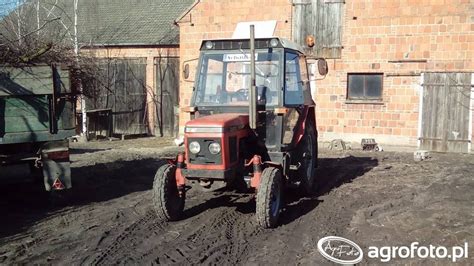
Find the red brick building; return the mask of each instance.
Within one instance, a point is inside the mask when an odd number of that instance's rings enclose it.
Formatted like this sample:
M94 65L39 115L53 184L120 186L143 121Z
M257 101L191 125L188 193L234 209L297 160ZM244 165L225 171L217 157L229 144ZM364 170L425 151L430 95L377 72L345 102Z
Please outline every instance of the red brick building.
M275 35L303 44L307 34L316 37L316 45L308 50L309 61L314 62L314 58L325 57L329 65L329 74L323 78L313 73L312 79L317 79L313 97L316 99L318 127L320 140L327 141L338 138L348 141L360 142L362 138L375 138L378 143L398 145L419 145L424 149L466 152L471 149L473 133L473 101L474 95L471 91L474 78L474 2L467 0L383 0L379 1L345 0L198 0L176 20L180 28L180 55L181 63L198 57L200 44L203 39L220 38L230 38L237 23L247 21L277 20ZM193 84L180 79L180 106L188 106ZM180 126L189 119L186 113L180 113ZM198 61L190 61L191 70Z

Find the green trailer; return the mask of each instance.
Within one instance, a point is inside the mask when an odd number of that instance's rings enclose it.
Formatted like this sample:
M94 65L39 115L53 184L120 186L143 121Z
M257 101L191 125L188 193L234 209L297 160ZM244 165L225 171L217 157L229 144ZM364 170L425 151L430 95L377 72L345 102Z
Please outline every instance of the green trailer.
M75 95L71 89L70 74L69 70L54 66L43 65L19 67L0 66L0 180L2 184L14 182L33 177L42 177L46 191L62 190L71 188L71 178L68 137L75 135Z

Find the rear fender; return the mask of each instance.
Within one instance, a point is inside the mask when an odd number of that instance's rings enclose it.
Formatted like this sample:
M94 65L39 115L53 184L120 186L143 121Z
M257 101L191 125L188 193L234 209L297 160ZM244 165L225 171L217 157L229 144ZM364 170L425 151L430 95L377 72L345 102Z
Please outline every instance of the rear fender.
M305 133L305 128L308 124L308 122L311 123L314 128L316 135L316 140L318 137L316 122L315 111L314 107L305 106L303 110L303 114L300 116L300 120L298 122L298 127L294 136L293 142L295 147L297 146L303 137Z

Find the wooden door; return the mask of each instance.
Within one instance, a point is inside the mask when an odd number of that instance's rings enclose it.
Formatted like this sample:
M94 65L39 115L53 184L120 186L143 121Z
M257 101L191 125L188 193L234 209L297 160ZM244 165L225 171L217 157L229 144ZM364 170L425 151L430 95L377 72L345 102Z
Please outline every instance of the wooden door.
M149 133L146 126L146 88L145 84L146 62L146 58L138 58L114 59L105 59L100 62L95 79L87 82L83 82L86 90L89 95L87 99L87 110L93 110L110 109L112 113L113 134L122 135L140 135Z
M175 57L161 57L155 59L156 79L155 83L156 85L156 111L158 120L156 125L157 129L157 134L161 136L168 136L170 137L177 136L179 123L178 124L179 106L179 58Z
M434 151L447 152L468 152L470 119L471 81L471 73L424 73L422 117L421 149Z

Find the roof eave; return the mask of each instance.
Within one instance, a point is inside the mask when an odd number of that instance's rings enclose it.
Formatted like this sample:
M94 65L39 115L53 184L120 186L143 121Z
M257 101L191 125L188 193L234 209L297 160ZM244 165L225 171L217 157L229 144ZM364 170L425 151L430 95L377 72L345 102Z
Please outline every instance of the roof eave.
M115 44L105 43L103 44L93 44L82 46L82 48L91 49L98 49L106 47L152 47L171 48L178 48L180 44L162 44L156 43L158 44L142 43L119 43Z
M195 0L195 2L181 14L178 18L174 20L174 22L176 25L188 14L193 10L196 5L200 3L200 0Z

